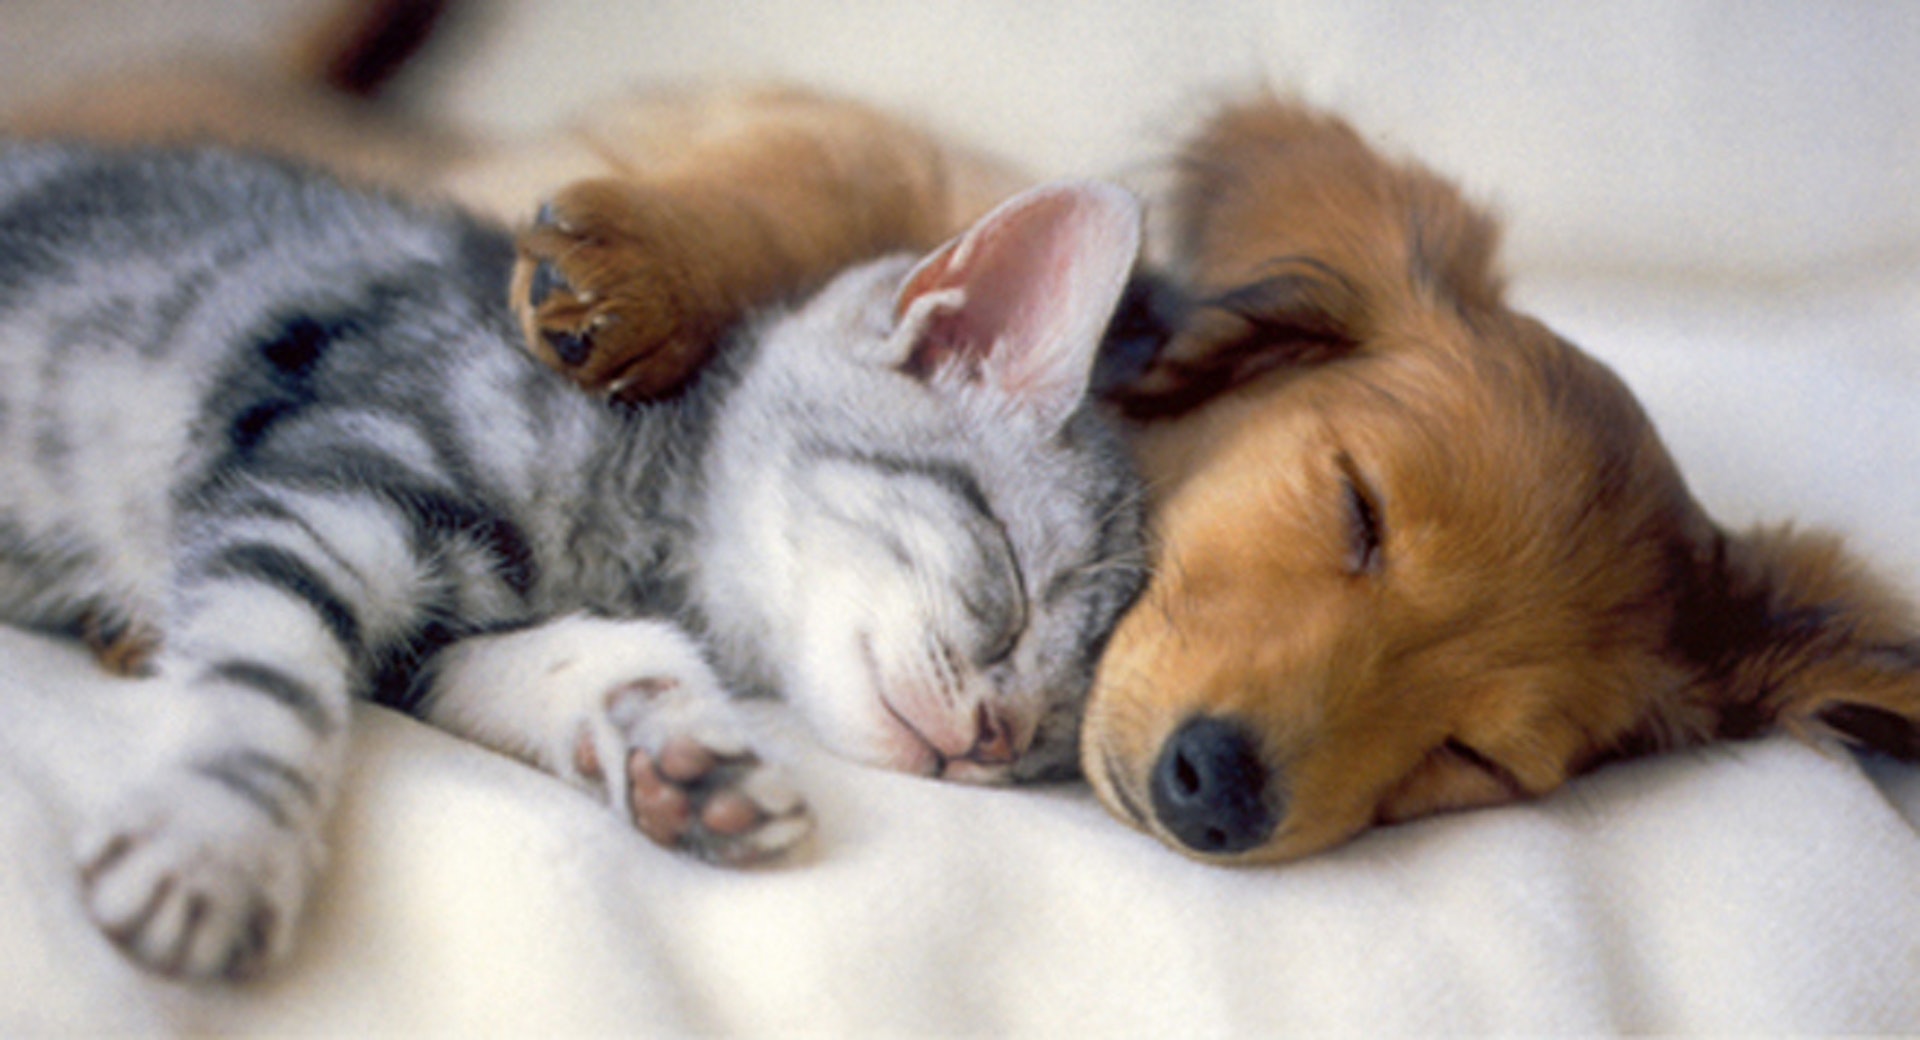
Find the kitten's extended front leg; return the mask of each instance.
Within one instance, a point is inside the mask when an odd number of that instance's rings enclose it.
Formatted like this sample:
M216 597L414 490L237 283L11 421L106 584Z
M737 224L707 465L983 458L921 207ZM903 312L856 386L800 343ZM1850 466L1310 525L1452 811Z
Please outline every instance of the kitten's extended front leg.
M127 691L162 709L143 743L149 760L115 766L124 772L118 795L91 819L79 837L77 855L88 911L103 932L137 961L164 974L190 978L246 978L287 951L309 888L322 860L321 831L336 789L347 738L349 654L309 606L265 572L230 575L199 590L199 607L172 632L146 689Z
M751 751L743 721L694 643L679 629L665 622L569 616L530 629L468 639L444 651L434 665L424 714L432 724L520 758L602 797L652 840L718 862L743 865L781 854L805 838L812 826L805 804L781 774Z
M118 764L117 795L94 814L77 849L85 901L100 929L139 962L162 973L193 978L249 976L290 949L298 918L322 859L322 831L336 796L347 748L351 695L380 649L400 646L416 628L433 573L416 552L423 538L407 515L379 497L340 491L321 494L236 479L208 487L175 523L179 532L160 647L148 690L128 691L148 699L159 721L144 741L145 762Z

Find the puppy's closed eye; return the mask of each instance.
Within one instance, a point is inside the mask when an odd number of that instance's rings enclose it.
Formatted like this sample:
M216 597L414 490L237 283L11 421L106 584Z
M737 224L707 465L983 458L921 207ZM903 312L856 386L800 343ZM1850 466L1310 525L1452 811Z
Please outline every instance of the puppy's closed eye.
M1350 457L1342 452L1338 460L1342 479L1343 513L1347 537L1347 550L1344 560L1345 571L1357 577L1378 574L1385 564L1385 530L1384 519L1377 497Z
M1442 751L1453 759L1481 772L1504 788L1516 798L1524 796L1525 789L1516 776L1509 769L1457 738L1450 738L1442 745Z

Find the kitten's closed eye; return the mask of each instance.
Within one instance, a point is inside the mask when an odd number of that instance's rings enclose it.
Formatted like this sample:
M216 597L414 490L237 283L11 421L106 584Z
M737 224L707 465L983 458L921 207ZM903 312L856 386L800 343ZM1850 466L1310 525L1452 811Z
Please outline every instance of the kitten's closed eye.
M1003 663L1011 658L1027 628L1024 610L1016 623L1005 627L1003 631L984 645L975 658L975 663L982 668L990 668Z
M989 516L978 516L968 525L974 539L975 553L980 565L970 578L963 578L955 593L965 604L979 634L973 659L978 666L984 668L1000 664L1012 656L1031 623L1032 615L1019 560L1003 527Z
M1032 620L1021 563L1007 531L976 478L961 464L945 460L814 445L820 477L813 486L823 511L856 538L882 549L902 580L921 591L929 619L948 613L945 603L955 604L967 631L953 634L966 659L983 668L1005 661L1013 653Z

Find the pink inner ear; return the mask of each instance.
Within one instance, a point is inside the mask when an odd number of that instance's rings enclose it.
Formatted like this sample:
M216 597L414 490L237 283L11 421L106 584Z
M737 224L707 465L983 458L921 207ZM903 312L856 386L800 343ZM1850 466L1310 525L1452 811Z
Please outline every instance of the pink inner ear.
M903 284L895 311L901 321L921 323L902 371L924 378L944 370L956 371L968 382L982 383L1009 398L1051 411L1073 404L1083 392L1098 339L1116 303L1139 246L1138 206L1120 189L1100 185L1042 187L1011 200L956 240L924 260Z
M949 241L921 260L909 275L898 291L894 311L895 323L906 320L914 302L928 294L952 287L952 271L956 255L967 240L963 235Z
M933 293L954 292L952 305L936 304L926 316L926 323L905 367L916 375L929 376L938 369L954 364L975 382L998 347L996 371L1005 390L1017 394L1026 380L1019 363L1024 355L1058 338L1066 288L1062 281L1074 262L1072 206L1064 200L1046 199L1007 214L1002 220L987 220L942 249L916 270L901 291L898 311L905 312L917 301Z

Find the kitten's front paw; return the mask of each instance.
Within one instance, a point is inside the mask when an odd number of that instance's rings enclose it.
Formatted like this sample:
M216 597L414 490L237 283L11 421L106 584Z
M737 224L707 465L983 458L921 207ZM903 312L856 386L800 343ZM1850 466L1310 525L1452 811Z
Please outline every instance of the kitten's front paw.
M197 979L250 977L285 953L315 868L312 843L221 786L193 776L148 787L111 810L79 845L78 858L87 910L99 928L139 964L168 976Z
M813 829L806 803L777 767L764 762L748 748L738 721L719 692L689 689L678 678L653 677L620 684L605 694L604 710L580 728L571 763L579 778L602 787L617 810L625 812L641 832L662 845L689 851L705 860L732 865L753 864L779 855L798 845Z
M677 392L707 360L724 328L738 317L737 310L707 269L708 255L722 245L705 241L696 215L685 212L680 203L635 184L614 180L587 180L571 185L542 207L533 226L521 236L511 296L534 354L588 389L628 400L660 398Z

